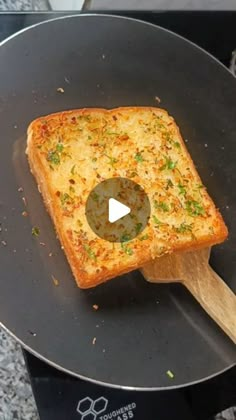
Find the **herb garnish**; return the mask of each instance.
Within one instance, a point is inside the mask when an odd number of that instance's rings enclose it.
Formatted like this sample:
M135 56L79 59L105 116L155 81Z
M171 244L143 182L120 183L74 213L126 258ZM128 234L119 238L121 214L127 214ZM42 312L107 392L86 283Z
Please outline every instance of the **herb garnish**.
M49 151L47 156L47 160L52 163L56 165L59 165L60 163L60 156L58 152L56 151Z
M168 372L166 372L169 377L169 378L173 379L174 377L174 375L172 371L168 370L166 371Z
M85 244L84 243L84 248L87 253L88 257L96 261L97 258L95 253L89 245Z
M64 144L63 146L62 142L58 142L56 146L55 150L50 150L47 155L47 160L55 165L59 165L60 164L60 160L61 154L62 153L64 149Z
M178 185L179 191L179 195L184 195L185 196L187 192L184 186L185 185L183 185L179 183Z
M40 231L39 227L35 226L32 228L32 235L36 237L38 237L40 233Z
M105 154L105 155L109 160L109 164L113 167L115 166L113 165L119 161L117 159Z
M166 156L165 157L165 164L161 166L160 170L164 170L167 169L172 170L176 168L177 162L172 161L171 158L170 158Z
M68 200L72 200L72 199L68 193L61 193L60 195L60 199L62 206L64 206Z
M124 243L130 241L130 235L126 234L123 234L120 239L121 243L121 247L127 255L131 255L133 254L133 250L126 244Z
M184 233L191 232L192 234L193 224L191 224L189 225L183 222L179 227L175 228L176 232L180 233Z
M196 216L203 215L205 214L205 210L202 205L198 202L194 200L188 200L186 203L186 209L189 214L189 215L194 217Z
M56 146L56 151L60 153L63 151L64 147L64 145L60 142L58 142Z
M99 194L97 194L97 193L93 191L91 194L91 199L92 197L93 201L98 202L99 198Z
M157 202L155 199L154 202L154 207L157 209L161 210L165 212L168 212L170 210L168 204L164 202Z
M162 222L154 215L152 217L155 224L156 225L160 226L161 224L162 226Z
M139 234L142 228L143 224L141 223L137 223L135 227L136 234Z
M138 163L142 163L144 160L142 155L141 152L137 152L139 153L136 153L134 157L135 159Z

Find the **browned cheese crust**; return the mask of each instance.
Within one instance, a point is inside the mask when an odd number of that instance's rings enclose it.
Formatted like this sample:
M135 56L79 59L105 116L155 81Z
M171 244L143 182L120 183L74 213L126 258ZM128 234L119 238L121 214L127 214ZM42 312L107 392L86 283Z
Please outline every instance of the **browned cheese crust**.
M202 183L189 154L174 119L163 109L147 107L125 107L110 110L102 109L81 109L56 113L34 120L28 128L27 151L30 166L38 184L46 206L52 218L58 235L78 285L82 288L92 287L107 280L140 267L152 259L174 251L194 250L201 247L210 246L224 241L228 234L227 227ZM101 181L113 177L128 177L142 186L148 195L151 203L151 218L144 231L124 247L117 243L111 243L96 236L87 223L85 212L85 205L89 192Z

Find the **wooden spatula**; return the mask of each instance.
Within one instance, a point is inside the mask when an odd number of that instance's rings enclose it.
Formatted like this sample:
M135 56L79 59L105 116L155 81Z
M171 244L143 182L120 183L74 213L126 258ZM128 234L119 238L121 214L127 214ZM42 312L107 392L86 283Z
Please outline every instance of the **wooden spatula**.
M182 253L176 253L158 258L144 266L141 270L146 280L155 283L163 283L178 282L183 283L201 305L212 318L236 344L236 296L225 283L214 271L209 264L210 248L200 250Z

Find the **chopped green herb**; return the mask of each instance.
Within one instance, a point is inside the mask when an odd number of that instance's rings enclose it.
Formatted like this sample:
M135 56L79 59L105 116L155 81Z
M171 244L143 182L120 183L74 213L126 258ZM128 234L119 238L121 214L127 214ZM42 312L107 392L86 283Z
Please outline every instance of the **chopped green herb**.
M88 140L91 140L92 138L93 137L89 135L88 138Z
M64 206L68 200L72 199L71 198L68 193L61 193L60 196L60 198L62 206Z
M170 178L169 180L168 178L166 186L166 190L167 190L172 187L173 187L173 183Z
M158 226L162 224L162 222L160 222L160 221L154 214L152 217L155 224L155 225L159 225Z
M129 234L123 234L120 239L121 243L121 247L124 251L126 254L131 255L133 254L133 250L126 244L124 243L130 241L131 239Z
M138 239L141 241L146 240L149 238L148 234L146 234L142 236Z
M96 261L97 258L95 253L89 245L85 244L84 243L84 248L87 253L88 257Z
M171 136L170 132L166 131L167 132L162 133L162 137L167 141L171 143L172 143L173 140Z
M76 164L72 166L74 167L71 168L71 174L74 175L75 173Z
M179 195L184 195L185 196L187 192L185 187L183 187L185 186L179 183L178 185L179 191Z
M155 117L155 121L154 124L156 128L165 128L165 124L164 126L162 117L158 116L155 114L153 114L153 117Z
M60 163L60 156L58 152L56 151L49 151L47 156L47 160L52 163L56 165L59 165Z
M194 200L188 200L186 203L186 209L189 214L189 215L194 217L196 216L203 215L205 214L205 210L202 205L198 202Z
M133 250L129 247L123 243L121 243L121 246L124 251L127 255L133 255Z
M75 193L75 189L72 185L71 187L70 185L69 190L71 193Z
M80 227L82 227L83 224L82 223L78 218L77 223L77 225Z
M180 143L176 141L175 143L174 141L174 146L178 149L180 149Z
M154 207L157 209L161 210L165 212L168 212L170 210L168 204L164 202L157 202L155 199L154 203Z
M97 158L95 156L93 159L92 157L92 162L96 162L97 160Z
M183 222L179 227L175 228L176 232L181 233L183 233L192 232L193 226L193 224L191 224L189 225Z
M99 198L99 194L97 194L97 193L93 191L91 194L91 199L92 197L93 201L98 202Z
M210 231L213 236L214 234L214 229L211 225L209 228L209 232Z
M168 377L172 379L174 378L174 375L172 371L170 370L169 370L166 372Z
M109 164L113 167L116 162L117 164L118 160L117 159L105 154L105 155L109 160Z
M64 146L61 142L58 142L57 146L56 144L56 151L60 153L63 151L64 147Z
M131 238L129 234L123 234L120 239L121 242L126 242L131 240Z
M32 228L32 235L36 237L39 236L40 232L40 231L39 227L35 226Z
M142 163L144 160L142 155L139 151L134 157L135 159L138 163Z
M136 234L139 234L142 228L143 224L141 223L137 223L135 227Z
M172 170L176 168L177 162L174 162L171 160L172 159L166 156L165 158L165 162L166 161L164 165L161 166L160 170L164 170L167 169Z

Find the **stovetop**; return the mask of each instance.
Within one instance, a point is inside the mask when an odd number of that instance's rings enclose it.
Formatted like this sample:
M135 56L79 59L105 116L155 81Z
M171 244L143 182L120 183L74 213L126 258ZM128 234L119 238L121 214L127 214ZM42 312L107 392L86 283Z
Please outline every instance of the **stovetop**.
M126 420L130 419L141 420L211 420L213 415L236 404L236 367L212 379L196 385L176 390L143 392L120 390L99 386L70 376L47 365L29 353L24 351L26 363L29 372L34 394L39 411L41 420Z
M25 358L41 420L110 420L126 420L130 419L143 420L210 420L214 414L236 404L236 367L210 380L197 385L172 391L144 392L127 391L98 386L78 379L63 373L47 365L24 350ZM236 34L235 30L236 12L141 12L114 12L113 14L125 15L157 24L184 36L202 47L215 56L227 66L229 67L233 51L236 47ZM0 14L0 41L13 33L38 22L63 15L68 13L14 14Z

